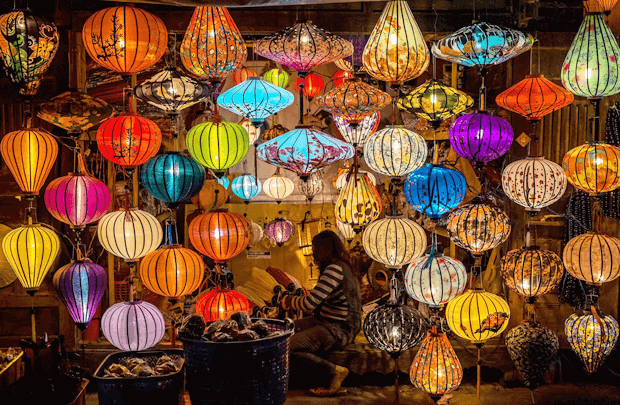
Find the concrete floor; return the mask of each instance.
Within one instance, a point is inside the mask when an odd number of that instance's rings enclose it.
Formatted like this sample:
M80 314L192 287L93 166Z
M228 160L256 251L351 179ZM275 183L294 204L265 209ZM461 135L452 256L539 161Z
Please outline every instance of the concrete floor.
M475 385L463 383L448 402L454 405L470 404L475 405L519 405L538 404L567 405L603 405L620 404L620 387L600 384L591 384L583 385L571 383L540 386L533 393L525 388L504 388L497 384L481 384L481 398L477 400ZM346 388L347 393L336 397L328 398L318 398L312 395L307 391L296 390L290 391L285 405L390 405L394 403L394 387L374 387L366 387ZM400 387L400 404L430 405L434 403L428 396L410 385ZM98 405L97 393L88 393L86 405ZM188 398L185 405L190 405Z

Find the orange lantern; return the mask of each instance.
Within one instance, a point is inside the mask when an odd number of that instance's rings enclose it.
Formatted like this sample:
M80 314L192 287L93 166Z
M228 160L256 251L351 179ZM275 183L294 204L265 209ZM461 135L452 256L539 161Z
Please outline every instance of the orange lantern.
M318 97L317 104L324 110L341 117L351 124L356 124L362 121L366 117L382 109L391 103L391 99L390 95L374 87L359 80L348 80L343 85L334 88Z
M240 68L243 64L247 55L247 48L240 32L228 11L225 7L215 7L205 6L203 7L196 7L187 29L180 48L181 60L186 69L191 73L201 79L213 82L221 82L229 75Z
M168 39L168 32L162 20L145 10L129 6L121 6L107 8L94 13L88 18L83 27L82 34L85 49L92 59L101 66L125 76L129 76L155 65L162 57L167 49Z
M209 211L220 208L227 200L228 196L226 188L215 179L207 179L198 194L191 198L192 203L202 210Z
M574 99L574 95L562 87L554 83L547 79L542 75L529 75L524 79L501 93L496 98L496 102L500 107L519 114L531 121L538 121L544 116L552 112L571 104Z
M196 311L204 318L206 322L229 319L231 315L237 312L249 313L249 303L247 298L240 292L233 290L216 287L199 298L196 304Z
M575 187L592 195L608 192L616 189L620 187L620 148L612 145L601 143L588 143L572 149L566 153L561 164L568 181Z
M300 93L300 87L303 82L303 87L301 91L303 92L303 96L311 100L319 94L324 90L324 81L321 76L315 73L309 73L305 78L297 77L295 84L295 89L297 93Z
M180 245L166 245L159 249L148 254L142 259L139 267L141 280L145 287L157 294L174 299L191 293L199 287L202 281L204 272L204 265L200 256L192 250L185 248Z
M340 70L334 74L333 78L334 84L335 86L339 86L343 84L348 80L354 78L354 74L350 71Z
M606 15L610 15L611 11L615 6L617 4L618 0L597 0L599 5L603 10L603 11Z
M244 66L242 66L242 67L234 72L232 77L234 85L236 85L244 81L250 77L257 77L257 73L253 70Z
M192 244L199 252L212 259L217 263L223 263L242 252L248 246L250 239L250 225L248 220L241 215L229 212L225 209L219 209L198 216L192 220L188 229L189 237Z
M0 152L9 169L15 178L21 190L27 195L36 195L38 194L55 162L58 152L58 146L56 141L50 134L43 130L35 128L27 128L12 132L4 136L0 144Z
M136 167L144 163L158 152L161 145L162 136L159 128L154 122L137 114L131 112L122 114L117 117L106 120L98 129L96 138L99 150L106 159L128 170L132 170Z

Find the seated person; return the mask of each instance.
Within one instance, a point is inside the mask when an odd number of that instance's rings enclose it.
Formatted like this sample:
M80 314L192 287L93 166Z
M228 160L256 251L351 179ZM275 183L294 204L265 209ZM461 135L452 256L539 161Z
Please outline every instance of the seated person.
M352 274L347 252L340 238L333 231L325 230L314 237L312 241L314 260L320 271L319 279L315 287L305 296L295 297L285 296L280 303L285 310L290 308L314 315L295 321L295 333L291 339L291 381L315 378L327 378L325 384L329 387L310 390L316 395L327 396L336 394L349 372L347 368L335 365L323 358L330 352L341 349L352 343L361 328L361 298L359 282Z

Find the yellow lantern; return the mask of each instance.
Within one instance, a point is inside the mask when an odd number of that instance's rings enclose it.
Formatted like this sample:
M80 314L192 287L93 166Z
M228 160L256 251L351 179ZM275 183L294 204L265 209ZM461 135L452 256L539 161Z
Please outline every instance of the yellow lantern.
M191 202L199 208L197 209L208 211L220 208L221 206L225 204L228 198L227 189L215 179L207 179L198 194L191 198Z
M362 59L364 68L374 78L396 85L414 79L422 74L428 67L430 60L430 54L422 33L406 0L393 0L388 2L379 20L373 30L364 49Z
M33 296L39 288L43 280L56 258L58 254L60 246L60 241L55 232L39 224L33 224L30 217L28 224L15 229L6 235L2 243L3 251L11 267L16 274L20 282L29 295Z
M362 227L377 219L381 212L382 208L381 199L376 189L367 175L363 173L351 175L349 180L342 189L339 195L335 208L335 215L337 220L352 225L356 232L360 232Z
M55 162L58 152L58 146L56 140L46 131L34 128L26 128L6 134L0 143L0 152L9 169L15 178L21 190L27 195L38 195L40 189L43 185L49 173Z
M285 88L288 86L290 76L286 71L278 69L277 67L266 72L263 77L265 80L271 83L280 87Z
M608 192L616 189L620 187L620 148L612 145L601 143L589 143L572 149L565 154L562 162L562 166L568 181L575 187L592 195Z

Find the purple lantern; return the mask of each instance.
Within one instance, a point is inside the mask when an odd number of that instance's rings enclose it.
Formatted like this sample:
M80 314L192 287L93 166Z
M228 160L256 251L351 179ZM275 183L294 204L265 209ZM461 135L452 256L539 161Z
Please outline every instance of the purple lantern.
M79 229L84 228L87 224L98 221L101 217L109 211L111 201L111 197L109 189L104 182L103 182L82 172L70 174L56 179L49 183L44 195L44 200L47 208L51 215L60 221L70 225L72 228Z
M293 223L286 219L281 217L274 220L265 225L265 234L268 238L270 240L275 243L280 247L292 237L295 231L295 227Z
M81 330L85 330L92 319L103 296L107 283L107 278L106 271L100 266L87 259L73 262L62 267L54 274L53 283L57 291L60 298L64 303L77 327Z
M368 40L370 36L368 35L343 35L342 38L349 41L353 44L353 53L351 56L340 59L335 61L335 64L341 69L351 71L357 71L362 65L362 57L363 51Z
M147 302L141 301L135 301L131 302L123 302L115 304L107 309L102 317L102 330L104 335L112 345L123 351L140 351L153 347L163 338L165 330L165 321L162 314L157 307Z
M509 150L514 138L514 132L510 124L504 119L491 115L484 111L477 111L471 114L465 114L459 117L452 123L449 133L450 142L453 148L458 155L472 162L478 167L480 167L493 160L503 155Z

